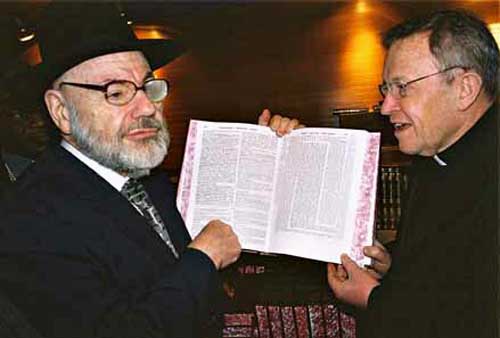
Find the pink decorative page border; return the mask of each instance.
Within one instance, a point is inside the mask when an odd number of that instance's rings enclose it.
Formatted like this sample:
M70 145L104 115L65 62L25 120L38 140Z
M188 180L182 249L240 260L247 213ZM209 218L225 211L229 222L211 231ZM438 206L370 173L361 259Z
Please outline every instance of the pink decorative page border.
M195 152L196 140L198 129L198 121L192 119L190 122L186 143L183 162L181 173L179 181L177 201L178 209L185 222L186 220L190 200L192 183Z
M364 245L366 245L366 241L370 234L368 233L370 218L375 196L374 192L376 183L380 143L380 133L373 133L369 136L367 153L364 160L362 174L359 198L355 221L355 227L351 250L351 258L359 263L365 258L362 250Z

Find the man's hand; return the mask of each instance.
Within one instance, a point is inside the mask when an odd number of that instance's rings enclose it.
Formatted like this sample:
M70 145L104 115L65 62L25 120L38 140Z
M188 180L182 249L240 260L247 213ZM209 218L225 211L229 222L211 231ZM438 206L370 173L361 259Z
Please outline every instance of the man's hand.
M380 283L366 270L360 267L346 255L344 253L341 257L342 266L329 263L327 267L327 276L329 285L337 298L342 301L359 307L366 308L369 296L373 288Z
M270 110L264 109L258 119L258 124L264 126L269 126L272 130L276 132L278 136L283 136L291 132L294 129L302 128L306 127L297 120L298 119L293 118L283 117L279 115L275 115L271 116Z
M375 240L374 246L367 246L363 248L363 254L373 260L371 266L367 267L367 271L371 273L376 279L381 279L387 272L390 268L392 261L391 257L389 253L385 247L379 242Z
M241 251L241 246L237 237L230 226L218 220L212 220L204 228L194 239L188 246L188 247L200 250L209 256L218 270L223 268L235 262L239 258Z

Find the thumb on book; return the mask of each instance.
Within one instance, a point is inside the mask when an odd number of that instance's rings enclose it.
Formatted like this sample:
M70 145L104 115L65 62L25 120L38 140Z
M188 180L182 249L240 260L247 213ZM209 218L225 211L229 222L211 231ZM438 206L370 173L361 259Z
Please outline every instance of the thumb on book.
M262 126L268 126L271 118L271 114L270 110L266 108L262 112L259 116L258 119L258 124Z
M359 267L356 262L351 259L347 254L342 254L340 258L341 258L341 261L342 265L349 275L355 270L359 268Z

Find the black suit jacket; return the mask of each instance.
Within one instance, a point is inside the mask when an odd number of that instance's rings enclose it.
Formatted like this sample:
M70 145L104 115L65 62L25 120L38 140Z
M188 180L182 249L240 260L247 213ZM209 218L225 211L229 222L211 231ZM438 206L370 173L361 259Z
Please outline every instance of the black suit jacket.
M497 106L494 105L466 135L438 156L448 164L442 168L430 157L419 157L415 159L410 177L412 183L409 197L393 254L393 264L380 286L374 289L370 296L368 309L359 323L359 337L382 338L459 338L463 337L486 338L498 337L496 317L497 275L498 155Z
M165 174L160 174L146 178L143 183L166 224L175 246L181 253L181 259L176 261L165 244L128 201L108 183L60 146L48 151L26 174L14 193L8 197L0 212L0 288L9 294L14 302L26 315L36 328L48 337L194 337L198 335L199 323L205 320L215 303L220 291L217 272L211 260L202 252L185 248L190 238L175 207L175 193Z

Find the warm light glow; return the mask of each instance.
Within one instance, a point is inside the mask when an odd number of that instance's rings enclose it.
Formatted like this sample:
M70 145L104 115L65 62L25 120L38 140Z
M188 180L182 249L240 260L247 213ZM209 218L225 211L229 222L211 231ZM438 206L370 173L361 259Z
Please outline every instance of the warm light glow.
M35 43L29 48L24 52L22 57L24 61L28 64L32 66L36 65L42 62L38 43Z
M375 89L380 80L383 63L384 51L381 45L378 32L367 25L353 32L347 37L347 41L346 47L342 54L341 65L336 75L347 88L357 86L366 86L374 90L368 91L374 95L363 99L374 103L379 100L379 95L377 90Z
M164 39L168 38L167 35L160 27L156 26L141 25L139 26L134 26L133 28L134 32L138 39Z
M380 43L380 34L375 27L371 18L372 15L379 15L383 8L371 8L369 0L357 0L353 11L360 16L358 16L356 25L352 26L349 32L345 37L345 46L342 51L339 69L336 74L345 88L356 88L361 92L370 93L370 95L365 95L362 100L375 103L380 99L378 93L375 89L380 80L380 76L383 66L384 51ZM337 89L337 93L346 97L346 102L358 100L351 95L343 93L341 89Z
M368 4L363 0L358 0L356 4L356 12L359 14L363 14L367 12L368 12Z
M493 23L488 25L489 28L496 41L499 46L500 44L500 22L496 22L498 23Z
M358 73L375 73L381 69L380 61L376 61L382 59L383 52L379 43L379 36L376 31L366 30L361 30L349 37L348 47L345 54L345 68L349 69L349 73L353 74Z

